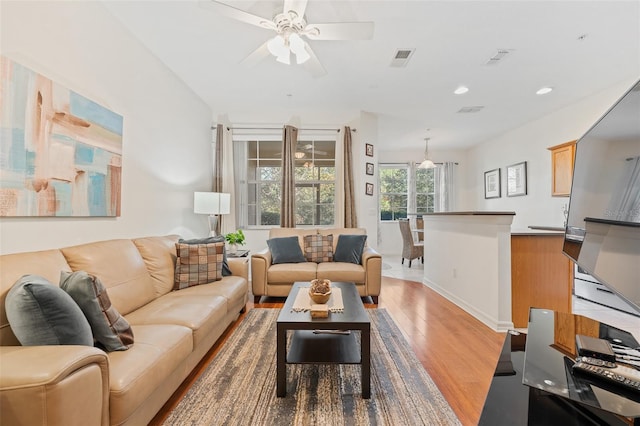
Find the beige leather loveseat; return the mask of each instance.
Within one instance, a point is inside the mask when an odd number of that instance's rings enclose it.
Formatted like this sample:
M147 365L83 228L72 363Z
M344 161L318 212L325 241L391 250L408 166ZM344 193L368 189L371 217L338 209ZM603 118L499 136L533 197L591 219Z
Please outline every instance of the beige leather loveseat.
M149 422L226 329L245 308L248 295L248 261L244 259L228 259L232 275L210 283L173 291L177 236L108 240L59 249L0 256L0 425L143 425ZM93 346L20 346L8 323L5 308L5 299L14 282L26 274L40 275L53 283L59 283L61 271L83 270L100 278L113 305L130 324L134 334L134 343L128 350L107 353Z
M333 261L316 263L315 262L272 264L272 252L267 248L252 255L251 260L252 289L256 304L264 296L284 297L288 295L293 283L297 281L309 281L316 278L355 283L361 297L370 296L377 305L381 287L381 278L382 262L381 255L371 247L365 246L362 255L360 264ZM304 237L312 234L333 235L333 250L335 251L340 235L366 235L366 229L360 228L271 228L269 235L269 239L297 236L301 248L304 252Z

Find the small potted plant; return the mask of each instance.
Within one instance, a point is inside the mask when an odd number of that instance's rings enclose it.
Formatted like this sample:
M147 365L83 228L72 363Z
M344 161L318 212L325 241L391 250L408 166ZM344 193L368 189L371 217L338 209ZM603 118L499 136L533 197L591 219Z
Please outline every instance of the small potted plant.
M242 230L239 229L235 232L229 233L225 235L225 239L229 245L229 253L236 253L238 245L245 245L245 236Z

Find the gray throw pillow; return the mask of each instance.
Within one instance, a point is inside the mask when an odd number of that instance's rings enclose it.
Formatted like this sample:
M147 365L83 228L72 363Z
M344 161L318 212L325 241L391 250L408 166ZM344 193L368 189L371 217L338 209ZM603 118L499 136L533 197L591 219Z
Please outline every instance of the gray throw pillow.
M79 307L67 293L44 278L36 275L25 275L14 284L7 294L5 301L5 308L10 327L22 346L52 345L80 345L93 346L93 337L89 323Z
M128 322L112 305L105 287L98 278L83 271L78 271L71 273L62 271L60 286L76 302L89 322L95 341L108 352L127 350L134 343L133 332Z
M221 235L220 236L210 237L198 239L192 239L188 240L180 239L178 242L182 244L191 244L195 245L200 244L205 244L221 242L225 243L225 237ZM226 246L223 250L222 276L231 276L232 273L228 265L227 257L226 252Z
M289 263L300 263L307 262L299 243L299 239L296 235L291 237L286 237L274 238L267 240L267 244L271 253L272 259L272 264Z
M361 264L362 255L367 237L366 235L344 235L339 235L334 256L334 262L345 262L357 264Z

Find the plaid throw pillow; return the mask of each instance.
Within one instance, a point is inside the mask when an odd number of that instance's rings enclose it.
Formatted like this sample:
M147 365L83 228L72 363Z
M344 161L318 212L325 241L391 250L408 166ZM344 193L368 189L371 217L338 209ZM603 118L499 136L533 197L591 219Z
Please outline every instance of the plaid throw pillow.
M304 254L307 261L319 263L324 262L329 262L333 261L333 235L325 235L313 234L304 236Z
M176 247L177 257L176 264L174 286L174 290L178 290L223 279L222 278L222 272L224 253L224 242L211 243L205 244L188 244L177 242Z

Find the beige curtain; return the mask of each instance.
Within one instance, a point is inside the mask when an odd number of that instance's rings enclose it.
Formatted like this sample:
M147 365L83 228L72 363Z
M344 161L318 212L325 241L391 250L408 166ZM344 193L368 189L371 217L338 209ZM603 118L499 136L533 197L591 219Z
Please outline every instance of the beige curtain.
M234 170L235 170L234 155L233 136L232 131L227 124L223 124L222 151L222 165L221 169L222 186L220 192L230 194L231 203L230 210L230 214L223 215L224 219L221 223L221 234L225 235L238 229L236 216L239 192L238 194L235 187Z
M213 177L212 192L223 192L223 181L222 177L223 169L223 144L224 126L221 124L217 124L216 129L215 147L214 164ZM220 215L215 231L218 236L221 230L223 217Z
M297 144L298 128L288 125L283 128L282 155L282 167L281 190L281 211L280 226L284 228L292 228L296 227L295 214L295 152Z
M344 211L344 227L349 228L357 228L357 218L355 206L355 193L353 175L352 141L351 130L349 126L345 126L344 135L344 142L343 146L344 152L344 192L345 196Z

